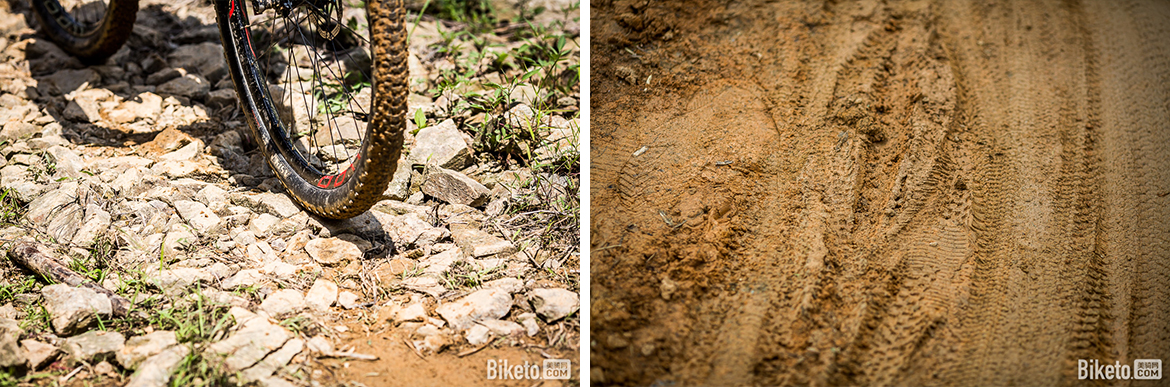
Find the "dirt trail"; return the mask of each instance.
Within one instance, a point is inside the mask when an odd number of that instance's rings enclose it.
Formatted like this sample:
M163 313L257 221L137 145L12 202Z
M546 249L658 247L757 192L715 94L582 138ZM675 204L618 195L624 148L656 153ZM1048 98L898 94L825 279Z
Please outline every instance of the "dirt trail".
M394 178L372 209L347 220L322 219L302 209L274 174L238 102L210 1L142 0L128 42L102 64L84 65L46 37L29 0L6 0L0 8L0 386L249 385L275 386L562 386L580 382L579 135L580 2L571 0L463 2L407 1L410 51L394 55L409 72L409 89L393 97L409 100L410 120ZM318 143L357 144L333 136L365 137L371 93L370 56L365 2L348 2L325 17L343 16L346 32L325 32L320 17L285 17L249 6L247 39L269 71L272 90L285 125L302 124L298 148L314 161L337 159L341 148ZM128 311L95 292L53 283L44 267L51 258L105 292L132 301ZM102 2L62 1L65 10L83 18L101 15ZM31 264L12 245L32 239L50 256ZM539 380L550 365L567 363L562 379ZM335 130L304 137L327 122Z
M667 6L627 0L593 3L593 181L593 380L612 385L1036 385L1076 381L1076 359L1129 363L1142 358L1170 359L1170 232L1170 42L1170 4L1151 2L1058 2L988 4L973 1L861 2L795 4L692 2Z

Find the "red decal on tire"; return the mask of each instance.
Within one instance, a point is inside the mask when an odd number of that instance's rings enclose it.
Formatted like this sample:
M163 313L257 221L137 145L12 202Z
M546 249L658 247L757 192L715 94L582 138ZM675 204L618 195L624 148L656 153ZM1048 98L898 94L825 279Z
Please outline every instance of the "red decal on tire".
M354 156L356 157L349 167L341 173L337 175L324 176L319 179L316 185L321 188L335 188L340 187L346 180L348 173L355 170L357 164L361 157L360 153ZM330 187L330 183L334 184Z

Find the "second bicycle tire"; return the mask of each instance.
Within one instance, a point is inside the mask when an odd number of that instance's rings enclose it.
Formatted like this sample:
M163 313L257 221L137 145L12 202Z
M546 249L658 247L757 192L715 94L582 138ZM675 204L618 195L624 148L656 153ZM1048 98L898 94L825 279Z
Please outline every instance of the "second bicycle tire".
M88 29L80 24L70 12L64 9L58 0L31 0L32 6L43 30L62 50L77 57L85 64L100 64L120 49L132 32L138 9L138 0L110 0L102 19L94 26Z

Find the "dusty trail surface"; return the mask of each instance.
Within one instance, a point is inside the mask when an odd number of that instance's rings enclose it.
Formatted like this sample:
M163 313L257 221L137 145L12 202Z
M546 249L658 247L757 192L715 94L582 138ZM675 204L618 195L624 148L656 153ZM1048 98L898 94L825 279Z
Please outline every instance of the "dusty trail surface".
M1042 1L1034 4L955 1L802 3L688 1L670 5L632 1L601 1L593 3L592 250L592 381L624 385L1030 385L1077 382L1077 358L1132 364L1134 359L1170 357L1170 156L1170 4L1151 2Z
M402 158L387 171L395 176L373 208L347 220L317 218L297 204L274 174L237 99L210 1L142 0L128 42L102 64L84 65L47 39L26 0L0 1L0 386L298 386L558 386L579 384L579 234L579 3L571 0L470 2L407 1L411 36L405 58L410 77L407 98L409 113ZM339 2L346 30L322 34L315 17L289 16L304 23L274 21L275 11L256 14L249 1L248 47L268 66L270 93L286 128L301 128L298 149L317 146L311 158L337 157L361 143L332 140L365 138L373 88L386 80L357 77L371 72L368 27L364 1ZM549 359L561 359L562 379L534 380ZM101 4L73 0L79 16L100 15ZM349 48L340 55L316 55L339 45ZM526 367L505 380L505 364ZM352 158L379 159L376 152L357 155Z

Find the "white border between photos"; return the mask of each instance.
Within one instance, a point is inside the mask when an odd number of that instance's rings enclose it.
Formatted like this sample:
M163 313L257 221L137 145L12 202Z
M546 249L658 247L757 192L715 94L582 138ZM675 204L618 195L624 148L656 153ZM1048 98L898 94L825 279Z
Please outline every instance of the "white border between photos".
M590 154L590 49L591 45L590 34L590 5L588 0L581 0L580 40L581 44L580 89L580 123L579 144L581 180L580 188L580 250L581 254L580 263L580 341L579 345L580 361L580 386L585 387L590 385L590 345L591 341L590 328L590 293L591 266L590 261L590 212L591 205L590 172L591 159Z

